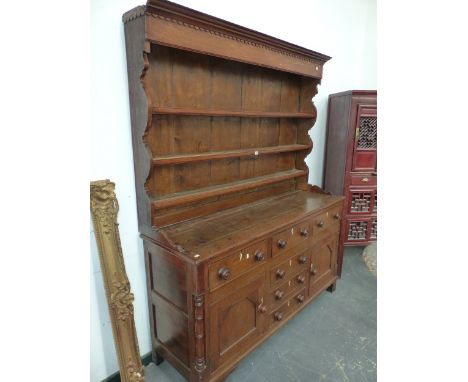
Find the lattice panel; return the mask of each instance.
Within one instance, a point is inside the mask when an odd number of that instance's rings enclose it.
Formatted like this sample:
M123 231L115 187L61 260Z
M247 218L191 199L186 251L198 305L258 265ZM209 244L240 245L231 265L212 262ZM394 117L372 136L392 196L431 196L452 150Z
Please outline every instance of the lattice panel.
M361 117L360 122L358 139L357 148L364 149L372 149L377 147L377 117Z
M351 221L353 222L349 222L348 229L348 240L366 240L367 228L367 222L363 221Z
M351 201L350 212L370 212L371 197L372 199L371 192L352 192L351 195Z
M377 239L377 219L376 219L371 222L371 229L370 238L373 239Z

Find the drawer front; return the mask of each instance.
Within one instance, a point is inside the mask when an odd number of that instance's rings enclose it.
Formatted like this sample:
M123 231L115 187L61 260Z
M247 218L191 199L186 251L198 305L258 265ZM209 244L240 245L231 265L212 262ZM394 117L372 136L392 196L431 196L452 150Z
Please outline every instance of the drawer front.
M272 288L280 285L291 278L294 275L302 270L307 270L310 263L310 254L305 251L291 257L287 260L280 263L270 268L270 285Z
M290 298L291 294L299 290L308 284L309 273L307 270L299 273L290 278L289 280L282 284L272 289L268 292L266 302L268 307L270 311L274 310Z
M300 291L292 295L286 302L273 312L270 315L270 325L272 326L279 323L288 317L297 310L305 303L306 297L306 289L301 289Z
M313 228L313 236L316 237L320 235L327 230L331 232L339 228L341 217L341 206L332 208L328 211L321 214L314 218L312 222Z
M368 174L352 174L350 178L350 185L353 186L373 186L377 185L377 177L376 175Z
M208 269L209 275L209 285L211 290L224 285L230 281L235 279L246 272L259 265L265 262L268 257L268 249L267 240L265 240L240 250L219 261L209 265Z
M304 241L310 236L311 232L309 220L304 222L296 225L281 232L277 234L272 237L272 256L280 255L290 249Z

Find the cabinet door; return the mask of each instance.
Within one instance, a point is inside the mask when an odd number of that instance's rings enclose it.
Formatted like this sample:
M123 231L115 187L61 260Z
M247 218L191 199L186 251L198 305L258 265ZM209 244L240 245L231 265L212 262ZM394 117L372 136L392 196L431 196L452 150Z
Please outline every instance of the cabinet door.
M311 272L310 281L310 286L309 295L311 296L330 284L334 279L336 275L337 257L337 242L336 238L331 238L312 250L310 274Z
M245 285L240 287L235 291L227 294L221 299L211 304L209 308L210 330L210 343L211 365L212 371L216 369L224 362L235 356L239 355L245 351L258 340L260 336L265 330L266 316L266 306L264 303L264 296L265 276L262 272L262 275L249 282Z
M353 171L376 171L377 165L377 111L376 106L366 105L359 105L358 108L355 132L355 137L353 159Z

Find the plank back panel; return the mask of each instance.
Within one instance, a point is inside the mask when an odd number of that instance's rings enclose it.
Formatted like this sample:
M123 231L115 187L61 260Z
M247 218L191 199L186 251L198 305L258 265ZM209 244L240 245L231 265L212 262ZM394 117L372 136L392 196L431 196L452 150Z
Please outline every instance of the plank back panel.
M164 111L154 114L146 135L146 144L151 157L161 159L158 165L152 165L145 184L149 196L158 199L181 193L241 182L296 169L308 170L302 162L310 150L304 149L258 155L258 149L299 144L312 145L307 132L314 122L313 114L315 110L311 102L319 80L220 58L153 44L148 55L149 66L145 80L152 106ZM161 207L154 208L153 213L161 215L162 219L152 219L159 227L162 222L170 224L178 222L170 218L199 216L204 208L208 214L226 206L222 196L188 203L182 199L176 211ZM236 197L229 196L227 205L234 207L244 199L244 194L252 202L274 194L276 190L297 189L297 181L287 181L279 188L273 183L256 189L240 190ZM222 152L214 159L208 158L177 163L172 163L164 158L176 155L192 155ZM252 149L252 155L231 155L223 159L222 151ZM246 113L279 112L289 116L251 116ZM294 118L295 113L311 113L311 119ZM229 112L241 113L239 117L229 116ZM210 111L217 111L217 115L210 115ZM307 173L300 182L307 181ZM183 111L171 114L170 110ZM190 115L191 111L199 115Z

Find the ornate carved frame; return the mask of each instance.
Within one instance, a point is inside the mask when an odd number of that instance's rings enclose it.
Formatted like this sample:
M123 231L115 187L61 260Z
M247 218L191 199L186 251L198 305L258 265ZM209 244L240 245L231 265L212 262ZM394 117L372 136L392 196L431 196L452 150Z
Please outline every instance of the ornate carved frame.
M119 363L121 382L144 382L144 371L141 362L134 320L133 295L130 291L130 284L126 273L118 229L117 216L119 207L114 190L116 185L108 180L90 182L90 196L91 212L100 262L112 326L115 345Z

